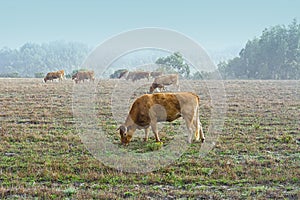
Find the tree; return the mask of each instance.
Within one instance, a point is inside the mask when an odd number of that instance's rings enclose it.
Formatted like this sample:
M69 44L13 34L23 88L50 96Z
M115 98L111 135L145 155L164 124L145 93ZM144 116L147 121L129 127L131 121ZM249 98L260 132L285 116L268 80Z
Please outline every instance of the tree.
M40 72L36 72L34 75L35 78L43 78L44 77L44 73Z
M168 71L173 70L178 73L183 77L188 78L190 78L190 68L188 64L187 64L182 56L179 52L176 52L166 57L161 57L157 59L155 63L162 66L161 67L165 70L163 71Z
M79 67L91 49L86 45L80 43L59 41L54 42L46 43L41 45L32 43L27 43L22 46L18 49L13 50L6 48L0 49L0 74L4 74L17 73L23 77L35 77L36 72L43 73L64 69L67 73Z
M265 29L260 37L248 41L245 46L240 52L238 57L230 60L226 63L220 63L218 66L220 71L223 76L228 78L247 79L300 79L300 26L294 18L292 23L287 27L283 25L279 25Z

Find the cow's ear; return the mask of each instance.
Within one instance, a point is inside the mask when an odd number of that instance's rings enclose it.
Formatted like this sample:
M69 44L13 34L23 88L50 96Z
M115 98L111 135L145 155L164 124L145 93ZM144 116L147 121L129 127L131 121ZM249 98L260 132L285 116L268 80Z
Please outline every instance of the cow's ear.
M120 130L120 133L123 134L127 132L127 128L123 125L122 125L116 130Z

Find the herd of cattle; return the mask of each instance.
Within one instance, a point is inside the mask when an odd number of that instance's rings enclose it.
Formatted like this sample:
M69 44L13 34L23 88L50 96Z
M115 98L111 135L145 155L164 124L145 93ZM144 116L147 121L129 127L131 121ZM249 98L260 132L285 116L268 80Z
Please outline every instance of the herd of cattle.
M171 74L163 75L162 72L158 72L134 71L126 71L122 73L121 73L118 78L120 79L124 78L127 80L132 80L133 82L142 79L146 79L149 81L150 77L152 77L155 79L150 87L149 92L152 93L156 90L162 92L160 91L165 90L165 86L167 86L174 85L179 92L179 79L178 74ZM88 70L86 71L79 71L72 75L72 80L74 80L76 84L77 83L84 82L84 80L89 80L94 82L95 78L95 74L93 70L89 71ZM51 72L47 73L47 74L44 79L44 82L51 81L49 80L54 81L52 80L57 79L60 81L64 80L65 74L64 70L58 70L60 71Z
M154 78L154 80L151 86L150 87L149 92L152 93L157 89L159 91L165 90L165 86L169 86L172 85L176 86L178 92L179 90L179 79L178 74L170 74L164 75L162 74L164 73L155 71L156 72L138 71L126 71L122 73L121 73L118 78L124 78L127 80L132 80L133 82L142 79L147 79L149 82L150 77Z
M84 80L88 79L92 81L94 81L95 80L94 75L94 71L79 71L72 75L72 80L76 81L74 82L76 83L80 83L78 82L83 81L84 83ZM64 70L60 70L58 71L52 72L48 72L44 79L44 82L46 82L50 80L53 81L54 79L58 79L60 81L64 80L65 74Z
M154 80L150 87L149 92L152 94L145 94L137 98L132 104L128 115L124 124L123 124L118 128L122 144L127 145L131 140L135 131L138 129L144 129L145 133L145 138L143 139L147 142L149 130L151 128L157 142L160 142L157 127L157 122L170 122L182 117L184 118L188 132L188 142L191 143L193 136L193 129L196 141L197 140L201 139L202 143L205 139L199 117L199 104L200 100L197 94L190 92L167 92L162 93L166 86L174 85L178 91L179 91L179 79L178 74L168 74L164 75L160 72L130 71L124 71L119 75L119 79L125 78L127 80L137 81L138 80L145 79L149 80L151 76ZM94 71L79 71L71 76L75 83L85 82L83 80L89 80L94 82L95 78ZM45 83L49 80L59 79L59 81L62 81L64 77L64 70L53 72L49 72L44 79ZM157 89L158 93L152 93Z

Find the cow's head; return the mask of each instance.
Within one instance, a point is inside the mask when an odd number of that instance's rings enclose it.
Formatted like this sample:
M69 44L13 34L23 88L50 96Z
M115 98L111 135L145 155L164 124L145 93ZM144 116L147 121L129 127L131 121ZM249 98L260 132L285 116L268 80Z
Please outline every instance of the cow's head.
M161 89L159 90L164 89L164 85L163 84L153 83L152 82L152 86L151 84L149 91L151 92L149 93L153 93L156 88L157 88Z
M149 90L151 94L152 93L154 93L152 92L156 89L152 86L151 85Z
M121 125L117 130L121 131L120 132L121 139L121 143L124 145L129 145L127 144L131 141L134 131L131 127L127 127L123 125Z

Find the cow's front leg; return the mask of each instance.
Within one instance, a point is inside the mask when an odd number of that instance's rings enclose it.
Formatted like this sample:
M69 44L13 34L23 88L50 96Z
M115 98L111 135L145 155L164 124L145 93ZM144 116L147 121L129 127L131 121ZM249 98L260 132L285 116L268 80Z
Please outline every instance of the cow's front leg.
M147 141L148 140L149 132L149 128L150 130L149 126L148 128L143 129L145 130L145 136L144 141Z
M158 134L157 127L157 123L155 122L151 122L151 128L155 136L156 140L156 142L160 142L160 140Z

